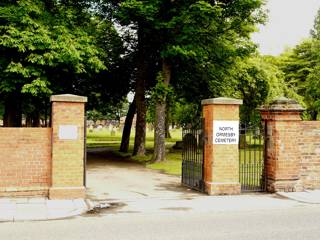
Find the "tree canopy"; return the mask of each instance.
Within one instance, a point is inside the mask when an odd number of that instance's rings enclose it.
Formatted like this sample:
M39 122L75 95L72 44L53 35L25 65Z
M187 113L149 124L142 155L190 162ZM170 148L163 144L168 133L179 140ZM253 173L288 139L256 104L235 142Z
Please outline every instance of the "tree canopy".
M308 119L317 120L320 111L319 104L319 94L318 85L319 79L318 81L320 62L320 36L319 32L320 28L320 10L315 18L314 27L311 31L311 37L303 41L292 49L284 53L279 57L278 66L284 72L285 80L289 87L295 91L300 101L307 109L307 114L303 115Z
M45 108L44 104L52 93L84 93L91 96L103 96L101 88L98 93L99 80L94 83L93 79L99 79L98 73L108 69L113 61L118 61L114 55L119 53L117 47L121 41L116 44L117 33L109 22L103 21L89 12L89 1L56 1L25 0L21 1L4 1L0 7L0 68L2 72L0 79L0 96L6 106L5 119L5 125L20 126L22 110L28 115L27 109L40 115L38 110Z

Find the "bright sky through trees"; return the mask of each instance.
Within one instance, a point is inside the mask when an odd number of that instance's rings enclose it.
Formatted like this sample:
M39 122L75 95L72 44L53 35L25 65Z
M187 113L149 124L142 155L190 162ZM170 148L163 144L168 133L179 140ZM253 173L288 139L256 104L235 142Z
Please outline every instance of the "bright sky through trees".
M260 50L261 54L279 55L287 47L292 47L299 43L303 39L309 37L310 30L313 26L313 22L317 12L320 7L320 0L267 0L267 4L266 6L269 11L268 15L269 19L266 25L260 27L260 32L253 34L253 40L260 45Z

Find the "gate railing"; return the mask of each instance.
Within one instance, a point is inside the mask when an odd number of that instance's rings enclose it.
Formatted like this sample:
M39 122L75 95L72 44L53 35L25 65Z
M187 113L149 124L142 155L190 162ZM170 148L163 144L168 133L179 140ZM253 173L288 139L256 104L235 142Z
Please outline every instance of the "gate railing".
M183 145L182 156L182 184L199 191L204 192L203 170L204 164L203 166L204 152L203 150L204 146L204 139L202 125L201 128L184 128L182 132Z
M239 131L240 131L239 136L239 174L241 186L241 190L245 192L250 192L265 191L266 187L265 170L265 131L264 126L256 125L240 124Z

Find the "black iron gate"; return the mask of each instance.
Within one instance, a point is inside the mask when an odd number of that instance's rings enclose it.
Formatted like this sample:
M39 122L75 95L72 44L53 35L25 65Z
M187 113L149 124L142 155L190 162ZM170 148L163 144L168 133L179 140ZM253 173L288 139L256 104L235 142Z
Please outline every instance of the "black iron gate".
M183 141L182 162L182 184L199 191L204 192L203 170L204 166L203 162L204 156L204 138L203 123L201 123L201 126L196 128L188 127L190 128L184 128L182 132Z
M265 127L260 125L256 125L240 124L239 147L239 152L240 174L239 172L241 187L242 192L260 192L266 190L265 167Z

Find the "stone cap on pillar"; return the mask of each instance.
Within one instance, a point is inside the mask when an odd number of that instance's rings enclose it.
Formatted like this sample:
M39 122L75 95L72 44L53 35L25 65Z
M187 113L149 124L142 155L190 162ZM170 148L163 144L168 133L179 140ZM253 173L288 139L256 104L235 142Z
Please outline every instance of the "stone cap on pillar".
M202 100L201 103L203 105L214 105L212 104L221 105L241 105L243 104L243 100L239 99L229 98L224 97L220 97L218 98L214 98Z
M81 96L70 94L62 94L60 95L53 95L50 97L50 101L53 102L77 102L86 103L87 101L87 97Z
M272 101L270 105L264 105L257 109L259 110L263 112L263 111L274 112L302 112L305 110L297 101L293 99L289 99L285 97L279 97Z

